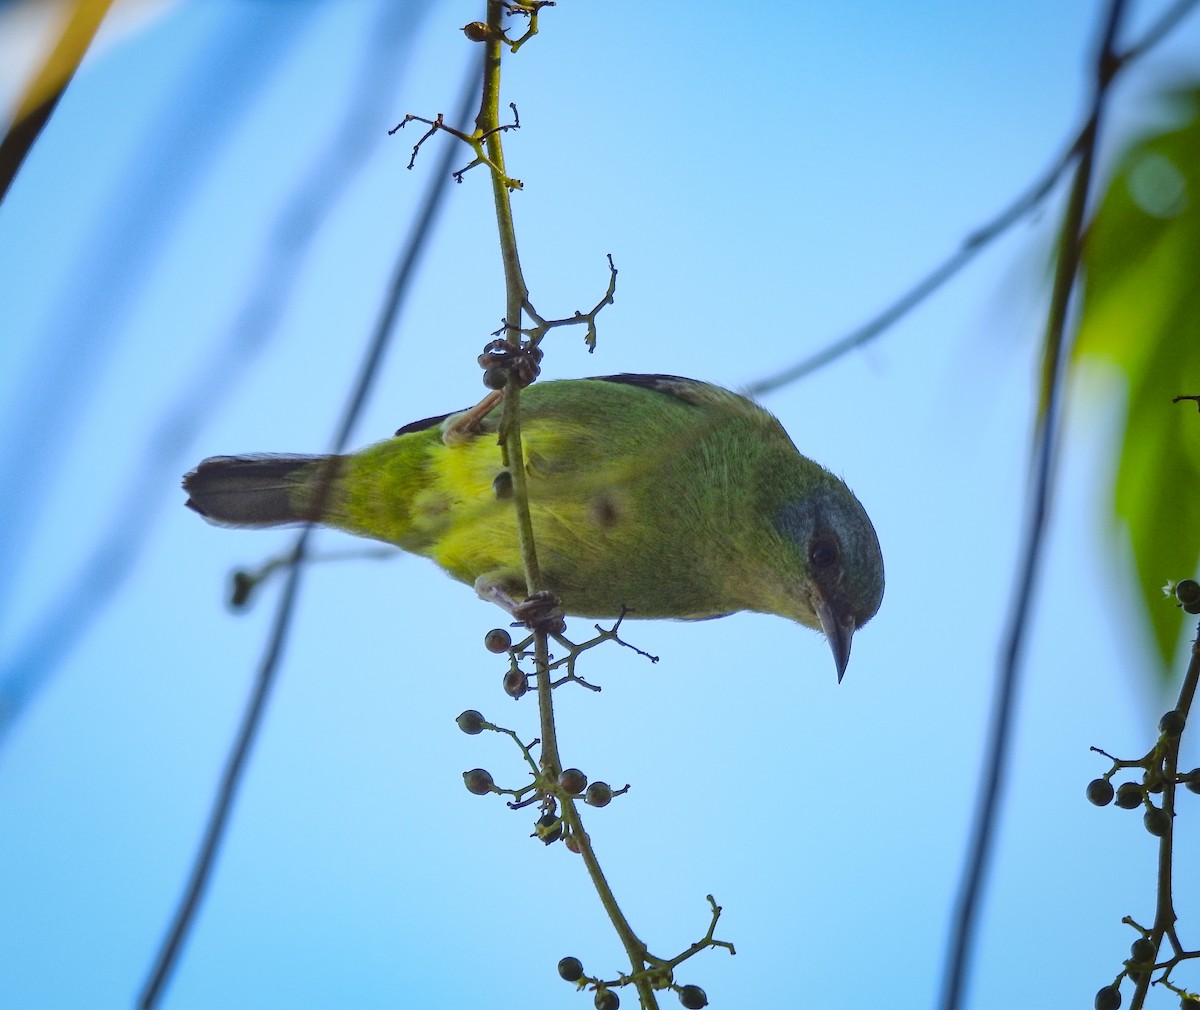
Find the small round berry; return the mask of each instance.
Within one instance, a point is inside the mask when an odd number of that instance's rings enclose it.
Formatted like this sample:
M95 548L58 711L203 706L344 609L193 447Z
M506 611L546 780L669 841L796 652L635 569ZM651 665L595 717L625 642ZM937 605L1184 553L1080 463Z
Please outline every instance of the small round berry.
M563 790L573 796L582 793L587 786L587 776L580 770L576 768L569 768L562 771L559 776L558 783Z
M708 1005L707 996L701 987L689 984L680 988L678 994L681 1005L689 1010L699 1010Z
M510 471L506 470L501 470L493 480L493 493L498 500L506 500L512 498L514 491L514 486L513 477Z
M578 855L581 851L581 847L578 836L575 834L568 834L564 840L564 844L568 850Z
M482 732L485 720L481 713L476 710L464 710L456 719L456 723L461 731L469 735L477 735Z
M1142 787L1132 782L1125 782L1117 787L1115 801L1117 806L1123 809L1133 810L1142 805L1143 801L1143 791Z
M1197 612L1187 608L1200 604L1200 583L1191 579L1185 579L1177 583L1174 591L1177 599L1187 612L1192 613Z
M548 813L541 816L535 824L535 834L546 846L562 838L563 826L561 819L554 814Z
M505 368L498 366L493 366L486 369L483 374L483 384L488 388L492 390L499 390L505 388L509 374Z
M1183 731L1186 720L1184 713L1177 709L1173 709L1163 714L1159 723L1159 729L1166 737L1178 737Z
M528 680L526 675L519 670L511 670L505 674L503 681L503 688L506 694L515 699L521 698L528 690Z
M606 806L611 802L613 795L611 787L606 783L602 781L597 781L591 783L587 788L585 796L585 802L592 806L600 808Z
M1144 825L1147 831L1156 837L1163 837L1169 832L1171 818L1162 808L1151 807L1144 813Z
M558 963L557 969L560 977L569 982L576 982L583 976L583 968L581 962L578 958L572 956L562 957Z
M1122 999L1120 991L1118 987L1114 985L1110 985L1101 988L1096 994L1094 1002L1095 1010L1117 1010L1121 1005Z
M476 795L486 795L494 789L494 781L490 773L486 769L476 768L463 773L464 783L468 791Z
M470 41L477 42L485 42L489 37L490 33L487 25L483 22L475 21L463 26L462 31Z
M618 1010L620 1004L620 1000L616 993L611 990L605 989L597 992L594 1001L595 1010Z
M1105 806L1112 802L1115 792L1114 788L1106 778L1096 778L1088 784L1086 794L1089 801L1096 806Z
M230 606L234 609L240 609L246 606L249 601L251 595L257 584L257 580L249 573L243 570L237 570L232 575L231 583Z
M484 639L485 648L490 652L497 654L505 653L511 648L512 642L511 636L508 631L502 628L494 628L487 632Z
M1200 793L1200 768L1196 768L1187 774L1185 781L1186 786L1188 790L1194 793Z
M1136 963L1152 963L1155 953L1153 943L1147 938L1143 937L1134 941L1131 946L1131 960Z
M1158 794L1162 792L1164 787L1164 782L1161 770L1156 767L1147 770L1143 777L1143 785L1149 793Z

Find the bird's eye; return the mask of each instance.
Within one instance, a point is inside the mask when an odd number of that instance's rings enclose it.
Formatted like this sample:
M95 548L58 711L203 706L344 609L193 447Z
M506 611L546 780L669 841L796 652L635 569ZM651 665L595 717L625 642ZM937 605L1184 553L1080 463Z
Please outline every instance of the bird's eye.
M840 556L838 544L832 540L824 538L817 538L810 542L809 551L809 561L812 566L819 569L826 569L838 563Z

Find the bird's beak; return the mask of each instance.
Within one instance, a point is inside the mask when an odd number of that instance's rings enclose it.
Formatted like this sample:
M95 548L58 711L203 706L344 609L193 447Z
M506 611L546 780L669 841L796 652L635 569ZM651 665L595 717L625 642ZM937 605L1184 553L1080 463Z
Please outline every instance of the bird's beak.
M818 597L815 601L815 611L833 654L840 684L849 660L854 629L853 617L841 617L825 599Z

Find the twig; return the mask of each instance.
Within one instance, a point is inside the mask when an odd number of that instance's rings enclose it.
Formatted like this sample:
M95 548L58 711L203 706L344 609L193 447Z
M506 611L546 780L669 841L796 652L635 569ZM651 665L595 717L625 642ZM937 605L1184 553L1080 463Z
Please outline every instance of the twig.
M745 389L751 396L762 396L807 376L878 337L952 278L980 252L1043 202L1075 159L1090 127L1090 120L1076 134L1050 168L995 217L965 237L957 250L881 312L847 334L799 362L775 374L749 384ZM1138 60L1168 35L1200 1L1196 0L1180 0L1146 31L1141 39L1122 53L1110 55L1112 76Z
M1164 981L1175 963L1187 956L1196 956L1183 951L1175 932L1176 915L1173 904L1173 846L1175 803L1181 735L1166 734L1164 742L1162 810L1168 815L1167 830L1159 839L1156 884L1156 909L1154 923L1148 935L1154 950L1153 960L1157 961L1162 939L1168 937L1176 954L1159 981ZM1197 637L1193 642L1191 658L1180 691L1175 709L1186 717L1190 714L1200 676L1200 627L1197 628ZM1150 983L1152 971L1144 971L1138 977L1129 1010L1142 1010Z
M977 924L984 879L988 870L1000 797L1001 773L1007 758L1020 669L1020 661L1042 549L1054 471L1054 455L1063 391L1062 379L1067 353L1066 325L1078 271L1086 211L1101 117L1116 68L1115 41L1127 4L1126 0L1109 0L1101 43L1095 61L1095 74L1089 115L1078 146L1078 160L1063 225L1046 329L1042 411L1037 423L1033 482L1023 550L1015 582L1012 609L1003 644L981 778L980 790L950 937L939 1002L942 1010L958 1010L961 1004Z
M201 843L183 895L137 1002L140 1010L156 1008L173 971L209 881L239 787L265 711L291 623L304 569L302 564L313 527L306 525L297 535L272 628L249 701L230 752ZM401 253L355 383L331 444L334 454L343 450L364 406L409 287L448 188L447 180L452 149L448 147L443 157L444 169L435 173L420 214ZM468 74L468 86L464 88L460 119L466 116L477 87L478 70L473 67Z
M488 0L483 94L476 129L492 167L492 185L506 286L504 335L514 346L521 341L523 315L532 307L520 264L511 209L511 188L506 172L499 120L501 47L504 43L501 18L510 6L501 0ZM530 597L544 589L533 536L520 423L520 391L522 384L515 369L508 374L499 433L506 467L513 476L513 499L527 591ZM645 973L646 947L634 932L618 904L583 827L576 803L569 797L561 797L561 818L575 840L590 878L634 969L630 981L635 985L643 1010L657 1010L658 1004L652 983ZM533 642L540 727L542 775L548 780L555 780L562 768L554 720L551 669L546 628L534 627ZM615 275L613 267L609 291L592 315L611 299ZM528 346L536 352L536 342L531 340Z

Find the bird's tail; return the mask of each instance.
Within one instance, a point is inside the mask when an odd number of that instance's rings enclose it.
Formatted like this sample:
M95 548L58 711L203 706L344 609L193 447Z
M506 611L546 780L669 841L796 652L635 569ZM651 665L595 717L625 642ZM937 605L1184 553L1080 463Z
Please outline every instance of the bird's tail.
M259 528L310 521L319 522L329 512L341 458L334 456L254 455L250 456L219 456L206 459L183 478L183 488L189 494L186 505L214 524L238 527Z

